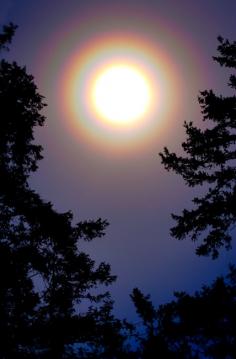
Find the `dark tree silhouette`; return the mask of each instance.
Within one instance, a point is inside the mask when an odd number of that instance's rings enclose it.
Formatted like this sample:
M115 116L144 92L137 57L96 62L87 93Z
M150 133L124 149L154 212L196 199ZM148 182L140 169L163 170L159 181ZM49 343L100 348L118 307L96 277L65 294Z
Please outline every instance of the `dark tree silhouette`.
M9 50L8 46L11 42L14 35L15 31L17 28L17 26L11 23L8 25L3 26L3 31L0 35L0 51L5 50Z
M106 358L112 347L116 353L121 352L125 337L123 333L128 327L111 315L112 303L109 298L109 293L97 291L98 285L107 286L116 279L110 272L110 266L104 262L98 265L85 253L79 250L80 240L88 241L102 236L108 223L102 220L80 222L74 226L72 212L58 213L50 202L46 202L34 191L29 187L28 178L37 168L37 162L42 158L41 147L34 142L34 127L44 125L45 118L39 113L45 106L43 98L38 92L32 76L26 73L26 69L18 66L16 62L10 63L2 59L0 63L0 108L1 112L0 131L0 294L0 357L5 359L24 358L54 358L75 357ZM11 41L16 27L11 24L4 27L3 32L0 36L0 50L4 50ZM90 302L90 309L82 313L80 305L83 300Z
M235 95L225 97L216 95L212 90L207 90L200 93L199 102L201 106L203 117L203 121L210 121L209 128L203 130L194 126L192 122L184 123L187 139L182 145L184 151L187 155L183 157L170 152L167 148L164 148L164 152L160 154L162 162L167 170L172 170L183 177L188 186L207 185L208 189L206 195L201 198L193 198L194 209L190 210L184 209L182 215L172 215L177 222L176 226L171 229L172 236L180 240L189 236L193 241L200 240L201 242L197 249L197 255L210 255L214 258L218 257L220 247L230 248L232 239L232 229L236 221L236 169L235 165L236 153L236 99ZM222 66L235 69L236 67L236 42L230 42L219 37L219 47L218 45L219 56L212 58ZM236 89L236 76L234 74L230 76L229 86L234 90Z
M232 237L231 230L236 221L236 169L235 165L236 153L236 96L227 97L217 96L211 91L202 91L199 98L204 120L212 121L212 127L203 130L194 126L192 122L184 124L186 131L187 139L182 145L183 149L187 156L183 157L170 152L166 147L161 155L162 162L167 170L172 170L181 175L189 186L208 185L207 194L202 198L194 198L193 202L196 207L192 210L184 210L182 216L172 215L178 224L171 230L173 236L181 240L189 235L193 241L200 239L204 242L197 249L197 255L210 255L214 258L218 257L219 250L223 245L229 250ZM139 289L134 289L131 298L142 321L141 325L142 331L138 337L139 349L136 354L139 359L171 358L176 359L200 359L204 358L221 359L236 359L236 268L231 265L228 277L218 277L211 286L204 286L202 290L192 295L184 293L175 293L175 298L172 302L162 305L155 309L149 297L142 294ZM220 65L236 69L236 42L231 43L219 37L219 56L214 58ZM229 85L234 91L236 88L236 76L231 74Z
M226 278L221 277L217 278L211 286L204 286L201 290L193 295L189 295L185 293L175 293L176 299L167 304L161 305L158 309L154 309L149 297L145 297L140 291L135 290L132 296L138 313L143 321L144 333L140 343L140 350L137 354L137 358L150 359L162 358L195 359L205 358L220 359L234 359L236 356L236 269L232 265L229 274ZM150 331L150 327L155 329Z

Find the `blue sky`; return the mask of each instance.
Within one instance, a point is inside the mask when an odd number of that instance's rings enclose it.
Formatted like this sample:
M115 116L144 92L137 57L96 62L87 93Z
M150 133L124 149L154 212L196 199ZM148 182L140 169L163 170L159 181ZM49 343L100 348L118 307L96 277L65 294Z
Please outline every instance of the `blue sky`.
M48 1L22 0L20 1L3 1L1 5L0 20L1 24L11 21L19 25L9 56L23 65L35 76L35 80L41 93L45 96L48 106L45 112L47 123L44 129L36 130L36 139L44 146L44 159L41 163L38 171L31 179L31 185L46 199L52 202L59 211L72 210L76 220L91 219L100 217L108 219L110 225L104 238L83 246L98 261L105 260L111 264L113 272L119 277L111 290L116 302L115 311L121 317L134 318L134 310L128 296L134 287L138 287L145 293L150 293L155 304L162 303L172 298L173 291L180 290L192 291L213 280L216 276L226 272L228 263L233 261L235 254L235 248L229 252L222 251L220 258L214 262L208 258L199 258L194 254L195 246L189 241L179 242L169 237L169 229L173 224L170 214L180 212L183 208L191 206L191 198L203 190L186 188L181 178L167 172L162 168L158 154L165 145L172 150L180 150L180 144L184 139L183 122L192 120L200 124L201 116L197 101L198 91L207 88L213 88L220 92L228 91L225 86L228 80L225 72L211 60L216 51L217 43L216 39L219 34L235 41L236 30L235 25L236 2L232 0L225 2L213 0L201 1L149 1L102 1ZM63 42L76 37L73 33L85 19L89 22L83 26L83 39L89 39L99 35L101 27L111 34L114 28L131 27L133 32L149 34L155 47L160 42L165 48L176 68L183 85L180 105L168 120L160 136L158 131L147 140L144 148L137 143L135 148L112 155L108 143L103 146L106 150L99 151L97 145L83 140L79 135L75 139L67 129L67 117L59 113L55 90L55 85L59 71L57 65L58 49L64 46ZM55 39L58 43L52 43L50 55L50 39ZM149 20L148 33L146 26Z

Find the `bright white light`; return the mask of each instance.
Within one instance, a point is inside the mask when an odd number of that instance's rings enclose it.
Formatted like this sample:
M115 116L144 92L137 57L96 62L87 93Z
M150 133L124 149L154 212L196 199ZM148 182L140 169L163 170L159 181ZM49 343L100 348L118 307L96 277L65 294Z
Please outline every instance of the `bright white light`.
M137 67L124 64L115 64L107 67L97 74L92 90L92 100L95 111L101 118L112 123L124 125L129 124L143 117L149 111L151 100L151 91L149 83L145 76Z

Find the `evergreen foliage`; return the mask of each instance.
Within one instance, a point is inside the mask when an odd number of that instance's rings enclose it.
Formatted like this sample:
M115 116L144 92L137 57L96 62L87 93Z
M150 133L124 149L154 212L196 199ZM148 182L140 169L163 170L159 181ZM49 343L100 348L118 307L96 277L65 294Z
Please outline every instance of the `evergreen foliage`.
M103 353L110 344L97 335L96 330L105 331L109 326L113 328L109 335L116 333L120 343L123 337L120 332L121 322L113 318L111 313L112 307L108 292L100 293L98 286L107 286L116 279L111 273L109 264L101 263L97 266L90 256L79 249L81 240L89 241L102 236L108 223L101 219L74 224L72 212L58 213L50 202L46 202L34 191L29 186L28 179L31 173L36 171L38 162L42 157L42 147L34 143L34 127L43 125L46 119L39 113L45 106L43 98L38 92L32 76L26 73L26 69L19 66L16 62L10 63L3 59L0 63L0 107L1 111L0 134L0 176L1 180L0 193L0 336L1 340L0 351L0 358L60 358L68 356L75 343L80 347L80 358L86 351L81 348L103 346ZM11 41L16 27L11 24L4 27L0 40L0 49L4 50ZM85 300L90 302L90 310L84 313L80 311L80 303Z
M155 310L152 305L149 298L139 292L135 291L134 297L135 297L134 303L144 326L144 332L140 342L140 348L137 354L137 359L154 359L159 358L172 359L199 359L203 358L216 359L234 359L236 356L236 268L231 266L228 276L224 278L220 277L215 280L211 286L203 286L201 290L192 295L182 292L175 293L175 299L167 304L162 305ZM147 310L151 315L147 316ZM150 327L155 329L150 331Z
M236 99L235 95L225 97L216 95L212 90L206 91L200 93L199 102L202 109L203 121L210 121L211 126L203 130L194 126L192 122L184 122L187 138L182 146L186 156L178 156L164 147L164 152L160 154L162 162L167 170L172 170L183 177L188 186L204 185L207 192L203 198L193 198L194 210L184 210L181 216L173 215L178 224L170 232L176 239L183 239L189 236L193 241L200 240L201 242L197 250L197 255L210 255L215 259L219 254L219 249L223 247L231 248L232 230L236 220L236 169L235 165L236 153ZM158 358L173 359L234 359L236 355L236 270L232 265L227 278L219 277L209 286L205 286L199 291L192 295L183 292L175 294L174 300L155 309L149 297L145 295L135 288L131 296L137 312L141 319L144 332L138 339L139 343L139 349L136 353L138 359L154 359ZM236 42L231 43L219 36L219 56L212 58L222 66L236 69ZM236 77L233 73L230 77L229 85L234 91L236 88Z
M181 215L172 215L177 225L171 229L172 236L180 240L189 237L194 241L200 240L201 244L197 248L197 255L210 255L215 259L219 254L219 249L223 247L227 249L231 248L232 233L236 220L236 169L235 165L236 155L236 95L228 96L217 95L211 90L201 91L199 98L203 116L203 121L209 121L209 127L206 129L197 128L192 122L184 122L187 139L181 146L186 154L185 157L176 155L165 148L161 156L162 162L167 170L171 170L182 176L188 186L192 187L200 185L208 186L208 190L202 198L197 197L193 199L194 208L191 210L184 209ZM236 42L230 42L219 37L219 44L218 48L219 56L212 58L222 66L236 70ZM229 81L229 85L234 91L236 88L236 75L232 74Z

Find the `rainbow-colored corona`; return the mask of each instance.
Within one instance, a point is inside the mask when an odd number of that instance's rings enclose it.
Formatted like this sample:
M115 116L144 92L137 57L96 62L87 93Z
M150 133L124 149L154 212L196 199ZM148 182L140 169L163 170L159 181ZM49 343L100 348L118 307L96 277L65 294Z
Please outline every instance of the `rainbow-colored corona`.
M184 84L181 71L178 67L178 62L168 50L172 40L175 53L178 46L179 36L169 29L166 24L165 29L152 14L137 15L132 19L119 19L119 13L111 16L111 24L106 23L108 17L106 11L106 22L103 23L102 11L88 14L75 23L64 25L50 41L53 45L47 47L45 61L43 65L45 81L53 78L49 87L53 88L54 98L58 108L58 112L63 119L65 128L81 141L91 142L101 146L108 145L115 147L124 146L141 145L145 143L167 126L169 119L174 117L176 112L180 110L183 100L181 96ZM148 78L151 85L152 99L151 109L142 121L135 122L130 126L111 125L108 121L102 120L93 109L91 98L91 84L99 71L117 62L135 66ZM183 41L179 50L186 48L186 59L189 59L189 47ZM142 32L137 23L142 20ZM165 46L164 35L169 45ZM197 61L190 66L196 66ZM190 54L192 60L194 55Z

